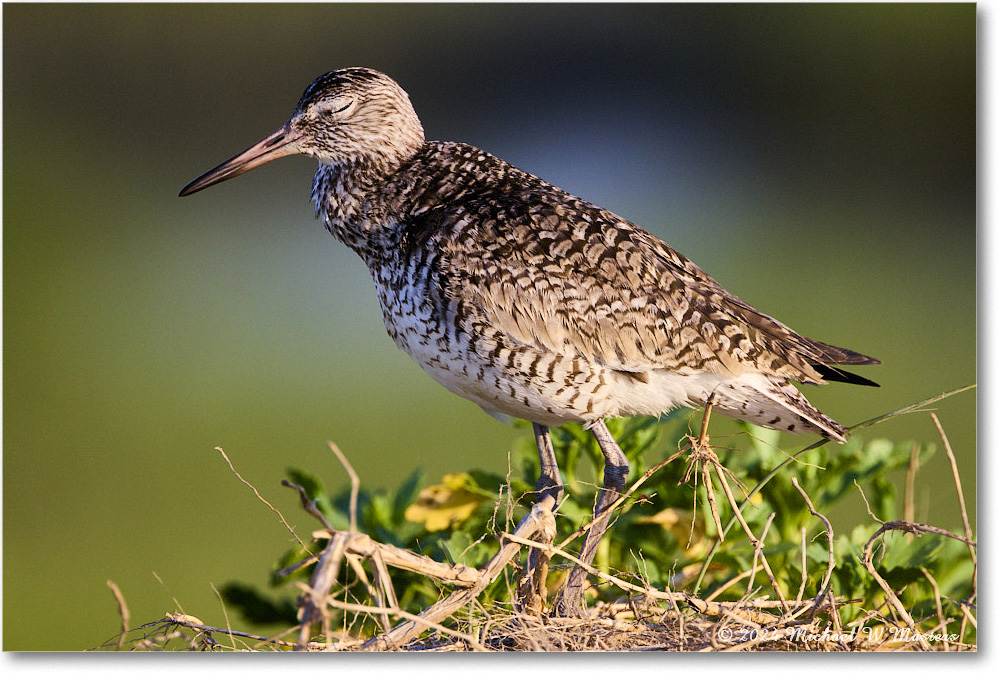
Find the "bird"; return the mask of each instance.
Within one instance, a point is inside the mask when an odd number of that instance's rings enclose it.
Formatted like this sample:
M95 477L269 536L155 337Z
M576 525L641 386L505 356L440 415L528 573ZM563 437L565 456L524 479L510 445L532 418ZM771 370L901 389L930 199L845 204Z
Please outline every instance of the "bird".
M630 464L606 426L606 419L661 414L678 407L700 408L710 401L714 411L764 427L845 442L846 428L811 405L794 384L844 383L879 386L841 367L880 364L879 359L804 337L730 293L694 263L636 224L575 196L481 149L455 141L428 141L407 92L390 76L367 67L350 67L324 73L306 88L289 119L272 134L185 185L178 196L187 196L283 156L302 154L319 161L310 196L327 230L361 257L371 274L387 332L435 381L500 419L519 418L531 422L541 460L537 492L561 497L562 483L548 429L575 421L593 433L605 459L603 483L579 560L589 565L607 525L606 512L625 488ZM581 612L585 568L573 568L556 611L569 616Z

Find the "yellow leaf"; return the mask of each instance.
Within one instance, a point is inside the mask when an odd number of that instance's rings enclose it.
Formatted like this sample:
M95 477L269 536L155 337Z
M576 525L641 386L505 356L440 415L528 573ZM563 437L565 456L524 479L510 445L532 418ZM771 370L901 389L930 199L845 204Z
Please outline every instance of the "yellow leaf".
M681 545L687 547L683 550L688 558L700 558L706 551L708 544L702 523L696 521L692 532L692 523L693 515L692 511L670 508L666 508L653 515L637 519L636 523L655 524L670 532Z
M469 518L480 504L487 500L487 497L464 489L472 478L466 473L454 473L443 476L441 484L433 485L421 491L416 502L408 507L404 515L409 522L423 523L427 531L439 531Z

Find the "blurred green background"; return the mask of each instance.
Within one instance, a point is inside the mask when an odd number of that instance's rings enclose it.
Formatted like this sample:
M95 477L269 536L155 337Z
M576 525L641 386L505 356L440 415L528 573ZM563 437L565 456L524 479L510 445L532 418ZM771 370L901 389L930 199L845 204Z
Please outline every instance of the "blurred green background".
M183 184L283 124L305 86L328 69L361 64L389 72L409 92L429 138L467 141L644 226L686 254L737 295L809 336L879 357L885 364L862 373L882 383L880 390L833 385L807 392L814 403L848 425L976 380L976 17L974 5L708 5L704 6L500 5L3 5L3 648L83 650L114 635L119 621L106 579L119 583L137 626L179 606L213 625L227 622L212 587L234 580L260 584L290 538L275 517L231 474L213 446L222 445L242 473L304 533L315 526L279 482L287 465L309 468L337 487L347 481L324 442L337 441L369 487L393 487L420 465L430 478L474 467L505 471L510 446L528 431L502 425L432 382L386 337L367 270L314 219L308 199L314 163L304 158L282 160L188 199L175 197ZM956 450L971 508L976 494L975 393L946 400L937 408ZM918 478L918 517L937 526L957 527L960 521L947 464L941 452ZM898 440L938 438L928 415L918 413L866 432ZM734 428L716 417L712 431L720 440ZM811 440L787 438L793 450Z

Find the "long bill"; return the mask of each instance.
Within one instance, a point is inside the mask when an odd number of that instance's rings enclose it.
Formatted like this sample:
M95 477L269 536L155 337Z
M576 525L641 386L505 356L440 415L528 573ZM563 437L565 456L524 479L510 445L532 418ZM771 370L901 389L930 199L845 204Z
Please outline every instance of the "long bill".
M179 196L187 196L223 181L233 178L280 157L300 153L298 142L302 135L287 123L254 145L193 180L180 191Z

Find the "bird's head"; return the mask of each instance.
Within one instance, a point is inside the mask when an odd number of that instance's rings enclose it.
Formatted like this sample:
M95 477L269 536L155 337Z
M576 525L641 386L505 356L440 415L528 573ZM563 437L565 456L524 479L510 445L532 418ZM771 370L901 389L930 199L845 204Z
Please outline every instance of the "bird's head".
M281 127L251 147L197 178L182 189L179 196L185 196L246 172L269 161L291 154L304 154L315 158L322 164L338 166L357 164L391 169L415 153L424 142L423 129L405 91L393 80L381 72L366 68L347 68L326 73L314 81L303 94L289 120Z

